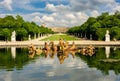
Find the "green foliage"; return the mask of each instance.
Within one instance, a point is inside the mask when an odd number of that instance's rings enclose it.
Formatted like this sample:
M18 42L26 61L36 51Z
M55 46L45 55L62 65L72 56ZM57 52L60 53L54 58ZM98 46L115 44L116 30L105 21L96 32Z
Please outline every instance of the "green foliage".
M96 31L96 33L95 33L98 39L99 40L103 40L104 39L105 31L103 32L104 31L100 28L99 27Z
M120 38L120 28L117 26L113 27L111 29L111 39L115 39L113 38L118 39Z
M27 34L27 33L26 29L22 28L20 28L16 30L17 36L17 37L19 40L23 40L23 36L24 38Z
M15 16L17 17L10 16L12 15L8 15L3 18L0 18L0 29L3 31L0 31L0 40L10 40L11 33L15 30L17 34L16 33L17 40L24 40L25 37L25 39L29 36L27 35L31 35L33 39L34 34L38 34L39 32L39 34L54 33L53 31L47 28L39 26L34 22L28 22L24 21L22 17L19 15Z
M2 35L3 37L4 35L6 42L10 36L10 30L8 28L4 28L1 33Z
M83 24L81 26L77 26L70 28L67 32L67 33L75 35L73 34L77 33L80 34L85 35L86 32L87 36L86 34L88 40L89 38L90 40L90 35L92 35L92 39L97 40L104 40L105 36L106 30L109 30L110 32L111 39L113 40L114 38L118 40L120 39L120 32L119 34L120 28L120 12L118 11L116 11L115 14L111 15L110 16L108 12L103 13L99 16L95 18L93 17L89 17L87 21Z

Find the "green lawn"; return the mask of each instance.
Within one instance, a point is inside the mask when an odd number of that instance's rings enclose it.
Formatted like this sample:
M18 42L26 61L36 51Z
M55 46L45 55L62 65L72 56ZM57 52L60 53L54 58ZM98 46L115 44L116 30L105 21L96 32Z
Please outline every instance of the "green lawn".
M57 41L61 38L68 41L73 40L79 40L79 38L68 35L64 34L60 34L62 35L53 35L49 37L42 40L43 41L48 41L46 40L53 41Z

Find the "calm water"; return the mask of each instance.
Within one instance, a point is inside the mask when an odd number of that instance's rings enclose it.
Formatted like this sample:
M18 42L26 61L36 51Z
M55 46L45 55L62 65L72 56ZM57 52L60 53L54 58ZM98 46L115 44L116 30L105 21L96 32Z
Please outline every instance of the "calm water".
M104 62L100 60L108 58L113 59L120 59L120 47L96 47L95 52L96 53L92 56L86 56L79 54L75 54L77 55L73 58L72 54L70 52L67 58L63 60L61 64L56 53L54 56L54 57L50 55L47 56L47 57L43 54L39 56L35 55L33 58L29 58L28 55L28 49L24 47L24 48L9 47L7 48L0 48L0 81L120 81L120 62Z

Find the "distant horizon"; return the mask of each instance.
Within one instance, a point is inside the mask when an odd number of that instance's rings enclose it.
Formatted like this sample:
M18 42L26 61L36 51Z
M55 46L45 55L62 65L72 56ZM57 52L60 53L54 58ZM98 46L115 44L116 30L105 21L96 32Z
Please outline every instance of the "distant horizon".
M43 25L41 24L45 23L47 27L70 27L77 26L82 24L90 17L96 17L100 15L104 12L109 12L111 14L115 13L116 11L120 11L120 0L19 0L21 1L15 0L0 0L0 17L5 17L7 15L11 15L15 17L17 15L18 15L22 16L25 21L29 21L30 22L32 21L38 24L39 25Z

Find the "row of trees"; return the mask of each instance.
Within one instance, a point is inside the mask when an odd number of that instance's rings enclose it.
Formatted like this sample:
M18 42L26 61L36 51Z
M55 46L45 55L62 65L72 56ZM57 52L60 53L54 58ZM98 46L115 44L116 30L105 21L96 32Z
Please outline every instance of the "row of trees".
M111 40L115 39L119 40L120 38L120 31L119 33L120 29L120 12L118 11L116 11L113 15L109 15L109 13L107 12L103 13L99 16L95 18L96 17L89 17L87 21L83 24L80 26L75 26L71 28L67 31L67 33L72 34L74 34L75 36L76 33L83 36L83 37L87 37L85 38L90 39L90 36L92 36L92 39L97 40L104 40L105 38L106 29L107 30L111 31L110 32L110 36Z
M37 37L39 35L37 34L41 34L44 35L42 34L54 33L52 30L47 28L48 27L38 26L36 23L32 22L28 22L24 21L22 17L18 15L15 17L14 17L10 15L5 16L7 17L1 18L0 19L0 31L1 29L0 34L0 40L8 40L12 39L10 38L13 31L15 30L16 32L16 40L24 40L28 39L28 35L31 35L32 39L36 33Z

